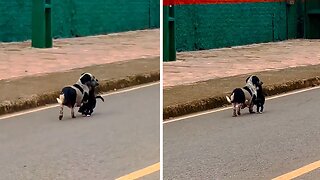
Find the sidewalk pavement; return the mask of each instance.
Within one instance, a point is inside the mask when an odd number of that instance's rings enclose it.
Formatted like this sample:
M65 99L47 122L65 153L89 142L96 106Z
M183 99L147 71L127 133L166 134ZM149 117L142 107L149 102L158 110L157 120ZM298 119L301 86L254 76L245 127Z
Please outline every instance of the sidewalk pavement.
M0 89L0 115L25 109L32 108L56 102L55 98L58 97L62 87L75 83L82 72L90 72L96 76L100 82L100 91L108 91L112 90L150 82L159 81L160 75L160 34L159 29L153 29L96 36L64 39L59 39L54 41L54 48L46 49L36 49L30 47L30 42L10 43L0 43L0 82L2 86Z
M264 88L268 95L272 95L310 86L320 85L320 53L319 49L320 45L320 40L314 40L298 39L278 42L258 44L228 48L188 52L182 52L177 54L177 61L164 63L164 78L163 82L164 88L163 102L164 106L164 119L224 106L228 105L224 95L229 95L234 88L244 86L246 77L251 74L257 74L264 83Z
M54 47L49 49L41 49L31 48L31 41L14 43L0 43L0 80L33 75L39 75L47 73L66 71L72 69L101 64L105 64L136 59L140 59L151 58L160 56L160 33L159 29L155 29L151 30L145 30L135 31L105 35L94 36L74 38L60 39L54 40Z
M235 47L200 51L182 52L177 54L177 61L164 63L163 72L164 70L163 81L164 88L185 84L190 84L201 81L207 81L205 80L220 78L269 70L277 70L286 68L320 64L320 40L312 40L298 39L272 43L266 43Z

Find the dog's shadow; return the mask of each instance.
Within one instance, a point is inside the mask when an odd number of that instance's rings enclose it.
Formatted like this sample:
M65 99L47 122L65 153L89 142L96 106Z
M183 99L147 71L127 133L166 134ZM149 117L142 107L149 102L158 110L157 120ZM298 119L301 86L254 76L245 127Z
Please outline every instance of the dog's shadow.
M262 113L254 112L256 113L245 112L241 113L241 115L233 117L234 118L246 117L253 116L262 116L264 114L268 113L268 111L263 111Z
M95 120L96 118L98 119L102 119L106 117L106 116L110 116L108 117L119 114L121 112L113 111L104 111L106 112L100 111L96 111L98 112L93 112L91 116L84 116L80 113L75 113L76 118L72 118L69 114L69 117L68 115L64 115L63 119L60 121L64 121L79 120Z

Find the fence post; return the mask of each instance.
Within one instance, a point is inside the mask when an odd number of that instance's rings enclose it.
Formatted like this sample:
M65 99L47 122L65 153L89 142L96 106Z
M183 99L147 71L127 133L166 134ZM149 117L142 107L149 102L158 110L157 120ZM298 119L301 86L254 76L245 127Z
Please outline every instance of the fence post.
M52 20L51 0L33 0L32 11L32 47L39 48L51 48L53 43L52 42L52 23L51 18Z
M164 61L175 61L176 59L176 50L175 31L175 9L173 5L166 5L168 6L163 6L163 57Z

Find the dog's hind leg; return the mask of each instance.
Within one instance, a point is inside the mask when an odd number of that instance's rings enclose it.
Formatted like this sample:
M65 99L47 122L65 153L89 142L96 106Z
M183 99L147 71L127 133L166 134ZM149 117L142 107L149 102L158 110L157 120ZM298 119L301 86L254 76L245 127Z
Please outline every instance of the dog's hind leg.
M63 108L64 104L63 106L64 100L64 94L60 94L59 98L57 98L57 101L60 105L59 120L62 120L63 116Z
M236 107L237 111L237 115L240 116L241 114L240 109L242 105L241 104L237 104Z
M60 111L59 114L60 112L59 116L59 120L62 120L63 116L63 105L61 103L60 107Z
M233 106L233 117L240 116L241 114L240 110L241 108L241 104L234 103Z
M232 103L233 107L233 117L236 117L237 116L236 109L236 103Z
M74 114L74 107L71 107L71 116L72 118L76 118Z

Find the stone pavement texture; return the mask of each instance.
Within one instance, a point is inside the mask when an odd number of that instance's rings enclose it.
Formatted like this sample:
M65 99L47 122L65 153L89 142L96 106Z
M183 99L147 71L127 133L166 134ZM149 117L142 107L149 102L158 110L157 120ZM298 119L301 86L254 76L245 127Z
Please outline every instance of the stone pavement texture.
M191 84L197 82L220 78L229 77L243 74L247 74L256 72L283 69L287 68L320 64L320 53L319 49L320 45L320 40L314 40L298 39L296 40L291 40L279 42L266 43L235 47L200 51L182 52L177 54L177 61L173 62L165 62L163 69L163 84L164 88L169 88L173 86Z
M49 49L41 49L31 48L31 41L15 43L0 43L0 80L15 78L33 75L39 75L48 73L59 72L95 65L112 63L137 59L142 59L158 57L160 56L160 33L159 29L155 29L151 30L144 30L95 36L63 39L54 40L54 47Z

